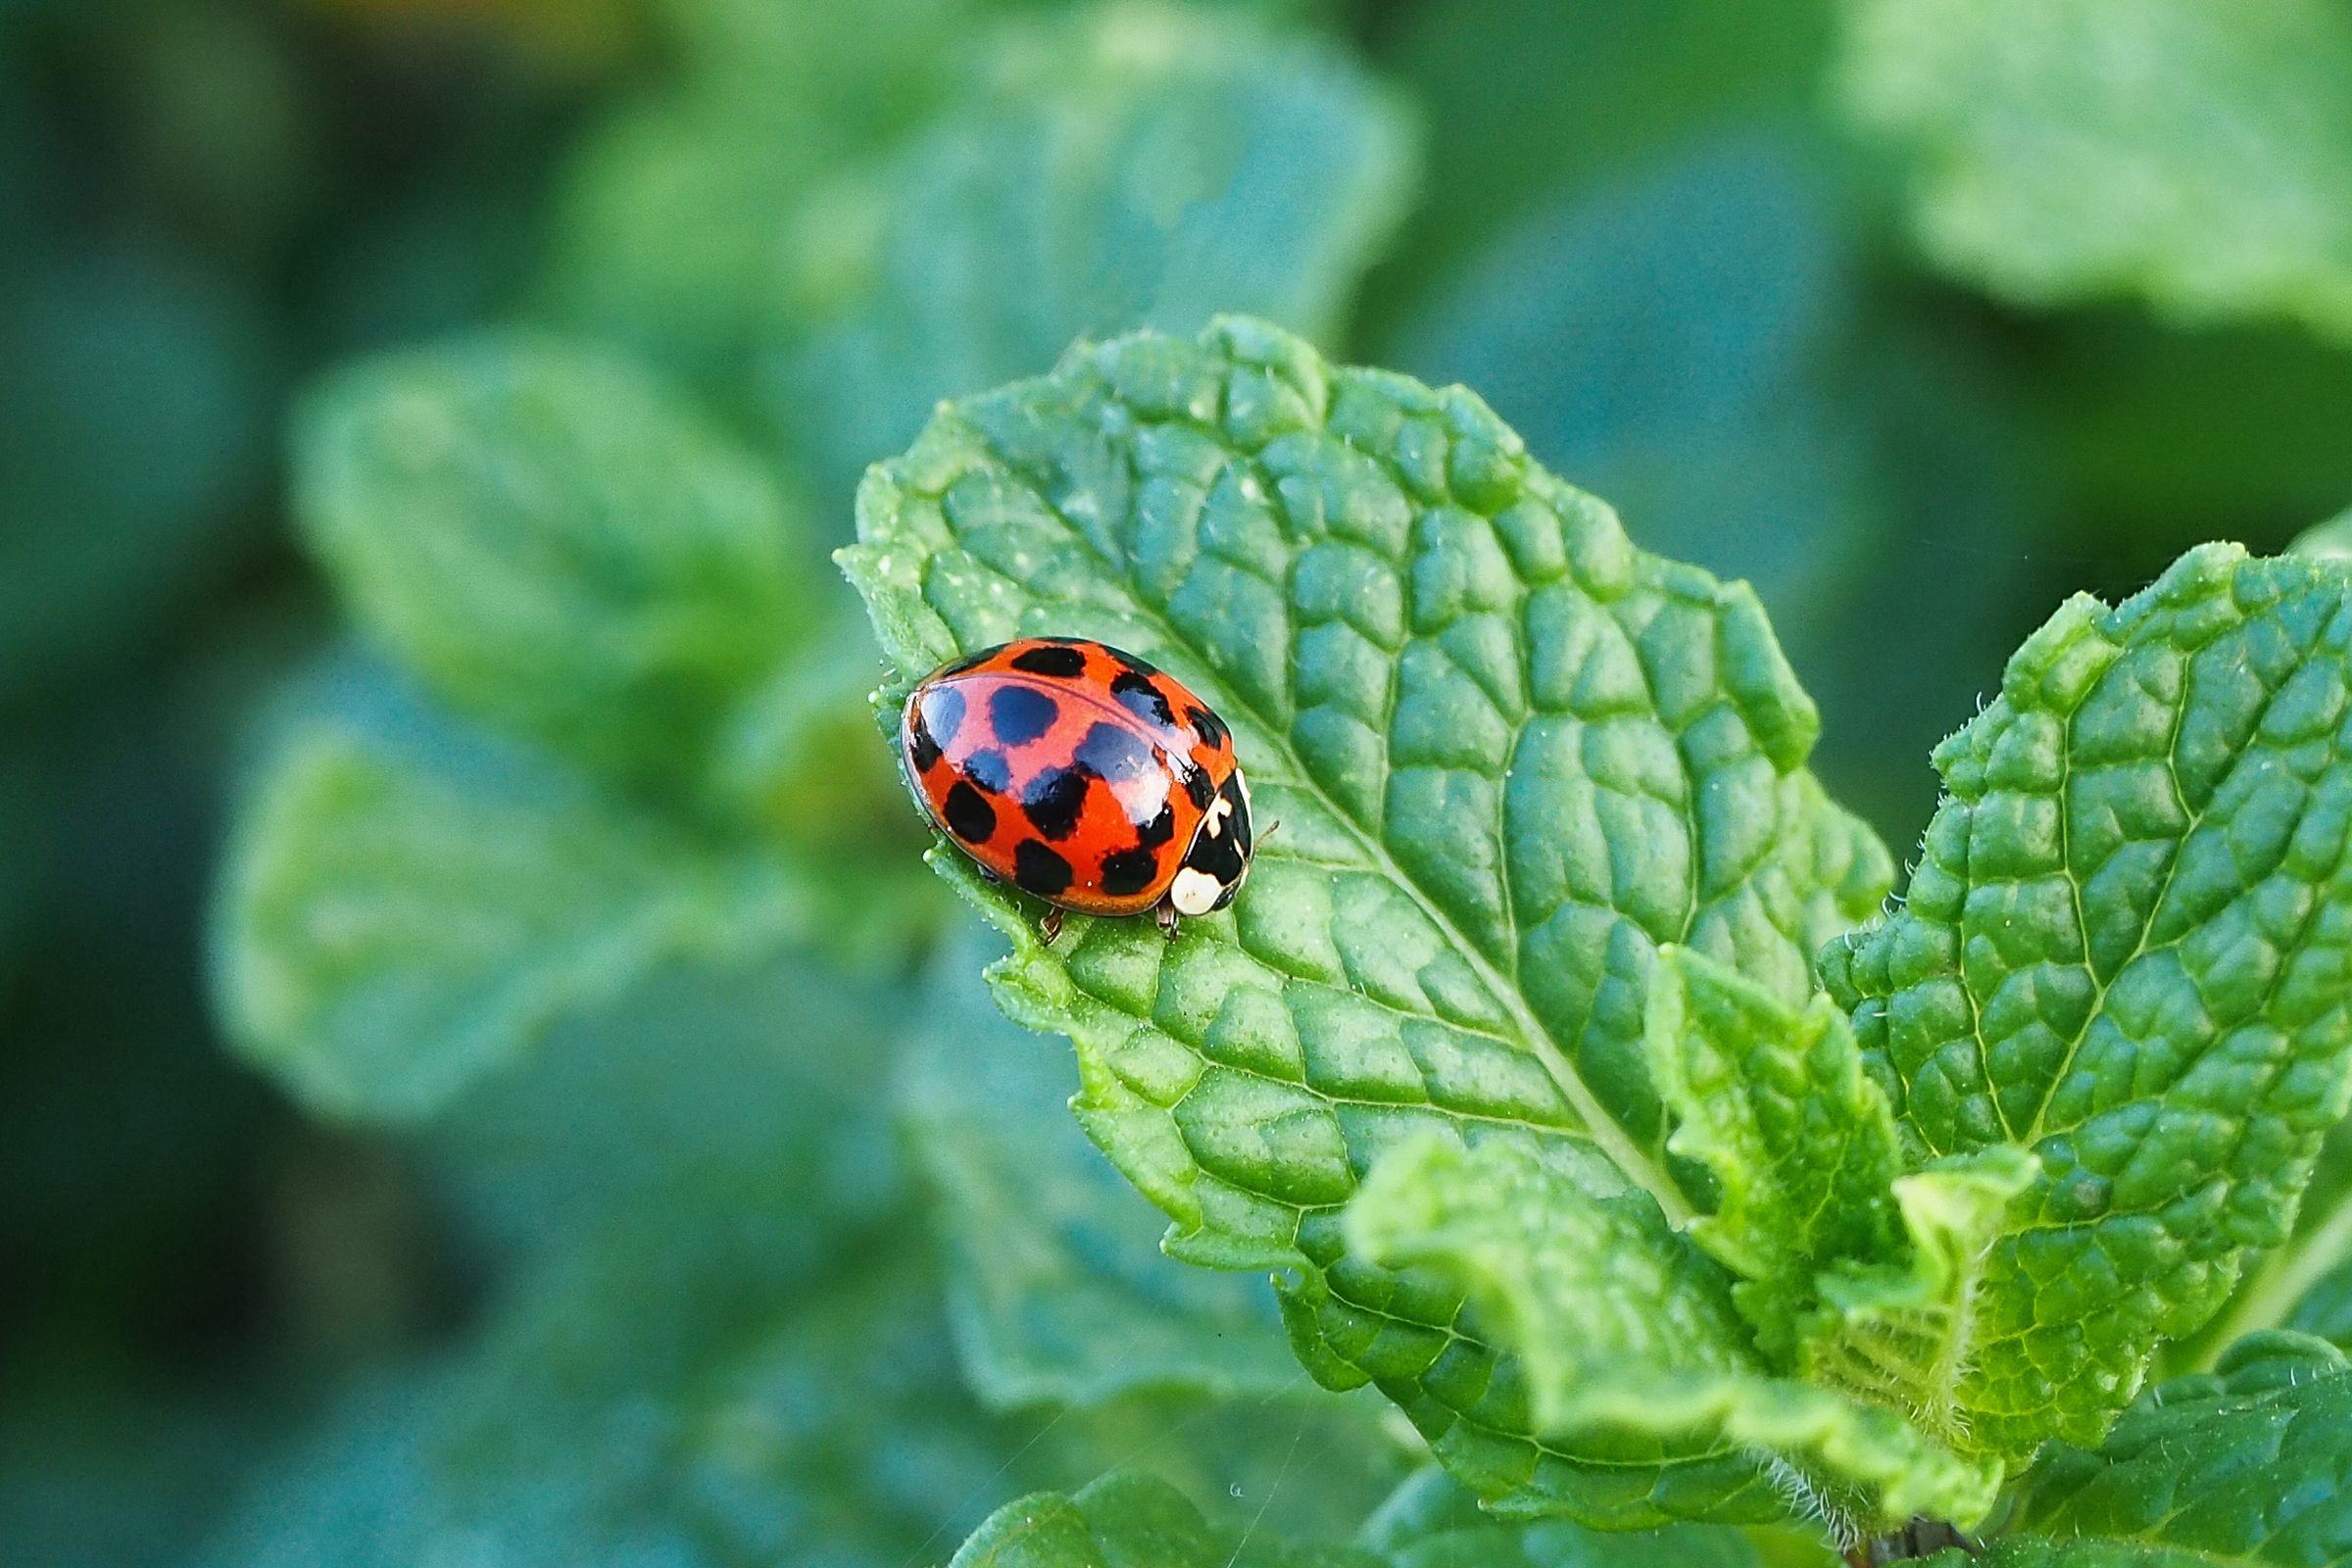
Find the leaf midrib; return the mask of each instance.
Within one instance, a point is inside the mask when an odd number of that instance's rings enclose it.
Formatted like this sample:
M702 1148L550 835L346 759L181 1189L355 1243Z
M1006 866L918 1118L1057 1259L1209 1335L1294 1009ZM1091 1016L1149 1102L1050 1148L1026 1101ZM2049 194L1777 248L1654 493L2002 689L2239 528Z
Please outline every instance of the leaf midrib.
M2255 711L2248 739L2199 807L2189 808L2180 778L2178 747L2190 701L2185 690L2174 710L2164 758L2166 775L2185 818L2131 953L2101 981L2092 962L2090 927L2082 904L2082 881L2072 863L2071 794L2074 782L2073 742L2083 702L2067 711L2062 729L2065 760L2057 790L2061 853L2085 971L2093 979L2093 998L2083 1025L2069 1043L2067 1054L2038 1100L2034 1116L2022 1141L2026 1148L2036 1148L2045 1136L2071 1131L2073 1127L2049 1128L2047 1115L2116 984L2149 954L2179 945L2180 936L2155 947L2151 940L2188 847L2238 771L2256 753L2263 723L2295 675L2313 660L2323 656L2328 634L2343 613L2340 608L2324 622L2310 644L2297 649L2297 662L2286 677L2266 691ZM2117 652L2097 680L2104 682L2130 651L2101 625L2099 632ZM2251 629L2258 617L2246 614L2238 620L2235 630Z
M1371 836L1339 805L1296 751L1287 726L1277 724L1217 672L1221 698L1273 740L1291 778L1352 840L1373 870L1403 892L1472 970L1508 1016L1514 1029L1584 1122L1583 1130L1618 1169L1654 1199L1678 1233L1693 1217L1691 1205L1667 1171L1647 1156L1608 1111L1532 1010L1515 985L1506 983L1490 959L1400 867L1382 842ZM977 429L971 430L978 446L1022 477L1079 549L1096 559L1135 613L1176 646L1199 652L1157 606L1149 606L1137 595L1131 570L1109 557L1054 503L1049 478L999 450ZM1227 468L1249 461L1228 449L1216 431L1187 423L1216 441ZM1285 684L1296 687L1295 639L1285 636ZM1131 449L1120 450L1130 482L1140 485ZM1152 420L1136 416L1137 425L1183 421ZM1286 617L1292 598L1285 583Z

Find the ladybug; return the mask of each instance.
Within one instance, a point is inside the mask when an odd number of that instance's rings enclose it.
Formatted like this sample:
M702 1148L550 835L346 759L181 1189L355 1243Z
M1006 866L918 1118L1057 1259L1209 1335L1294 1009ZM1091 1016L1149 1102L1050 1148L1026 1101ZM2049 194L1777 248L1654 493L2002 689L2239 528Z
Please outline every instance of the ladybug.
M979 652L935 670L910 693L900 721L902 760L912 789L934 824L992 878L1008 882L1054 906L1041 923L1048 944L1059 934L1064 911L1125 916L1152 909L1171 940L1182 917L1203 916L1232 903L1249 870L1253 844L1250 797L1226 723L1184 686L1144 660L1102 643L1074 638L1026 638Z

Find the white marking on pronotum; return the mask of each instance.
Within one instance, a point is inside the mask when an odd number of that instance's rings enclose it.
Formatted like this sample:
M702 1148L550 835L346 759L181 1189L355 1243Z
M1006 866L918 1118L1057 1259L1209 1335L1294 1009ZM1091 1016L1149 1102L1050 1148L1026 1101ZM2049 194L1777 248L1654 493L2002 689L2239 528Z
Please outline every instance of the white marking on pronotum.
M1232 802L1221 794L1214 798L1205 815L1202 830L1211 839L1221 836L1225 818L1232 812Z
M1222 891L1222 887L1215 878L1198 868L1187 866L1179 870L1170 887L1169 901L1180 915L1199 917L1210 912Z

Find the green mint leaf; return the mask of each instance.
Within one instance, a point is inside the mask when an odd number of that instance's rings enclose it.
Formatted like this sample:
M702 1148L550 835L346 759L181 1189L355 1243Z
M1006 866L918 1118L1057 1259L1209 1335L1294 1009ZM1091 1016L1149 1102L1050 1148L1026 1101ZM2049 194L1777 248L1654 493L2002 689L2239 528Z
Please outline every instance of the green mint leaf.
M297 727L267 764L228 852L218 923L218 995L238 1049L318 1111L337 1117L402 1121L428 1118L468 1083L520 1057L554 1023L612 1001L665 959L723 961L769 945L794 919L790 901L765 871L713 858L668 828L526 757L483 747L462 766L445 751L432 760L348 724L319 718Z
M1978 1343L1977 1298L1993 1245L2005 1231L2010 1204L2038 1177L2039 1161L2009 1144L1995 1146L1947 1157L1894 1180L1891 1191L1908 1246L1909 1261L1901 1265L1840 1261L1817 1279L1820 1306L1803 1327L1798 1360L1808 1380L1894 1406L1936 1441L1964 1455L1983 1453L1956 1394Z
M929 835L920 814L907 809L901 769L894 759L874 745L870 697L878 662L854 608L829 613L766 683L745 700L715 746L704 793L738 837L772 852L799 872L795 886L808 905L809 934L854 967L870 972L906 972L957 907L956 902L919 862Z
M1004 1495L1106 1462L1094 1452L987 1484L1031 1438L1035 1459L1059 1439L990 1418L963 1396L932 1275L893 1194L859 1189L890 1180L881 1088L906 1000L848 985L825 966L787 958L756 976L647 985L516 1071L480 1083L415 1143L484 1248L466 1252L504 1266L467 1329L426 1355L375 1368L315 1433L251 1479L205 1561L225 1568L397 1568L457 1559L484 1568L654 1561L684 1568L782 1562L887 1568L936 1559Z
M1563 1521L1525 1522L1500 1519L1479 1508L1474 1496L1434 1467L1409 1479L1364 1526L1356 1549L1303 1548L1272 1539L1265 1530L1221 1531L1208 1524L1181 1492L1156 1479L1129 1474L1110 1476L1073 1494L1047 1493L1025 1497L997 1511L957 1554L950 1568L1235 1568L1236 1563L1287 1568L1756 1568L1762 1559L1744 1534L1729 1528L1686 1525L1644 1533L1599 1533Z
M1478 1506L1475 1494L1435 1467L1420 1472L1398 1489L1364 1526L1359 1542L1391 1568L1760 1568L1763 1559L1744 1532L1722 1526L1680 1525L1649 1532L1596 1532L1564 1520L1509 1521Z
M2225 1349L2251 1335L2283 1327L2315 1335L2342 1346L2352 1343L2352 1122L2338 1122L2328 1133L2315 1161L2288 1240L2251 1265L2226 1308L2195 1333L2165 1348L2155 1365L2159 1375L2208 1370Z
M734 0L677 0L662 8L683 70L676 80L624 100L578 139L556 184L549 261L538 292L550 313L675 363L720 372L788 329L793 314L780 273L825 271L858 209L829 195L844 169L890 146L932 114L985 32L984 8L972 0L801 0L788 7Z
M2262 0L2251 8L2194 0L1860 0L1846 7L1840 87L1850 116L1899 149L1909 168L1913 225L1930 257L1948 271L2034 305L2132 294L2184 318L2289 317L2339 338L2352 333L2352 20L2328 0Z
M1304 1549L1273 1541L1253 1531L1240 1538L1212 1529L1183 1494L1163 1482L1140 1475L1113 1475L1073 1494L1040 1494L1006 1504L980 1527L951 1561L950 1568L1382 1568L1369 1554L1344 1548Z
M2230 1307L2206 1331L2212 1354L2246 1336L2266 1329L2286 1328L2327 1339L2341 1348L2352 1348L2352 1122L2338 1122L2323 1145L2290 1241L2251 1272ZM2198 1363L2183 1363L2180 1369L2202 1369Z
M1497 1519L1440 1470L1430 1469L1407 1481L1366 1524L1356 1549L1302 1547L1273 1539L1264 1530L1221 1531L1208 1524L1181 1492L1154 1478L1114 1474L1075 1494L1038 1494L1003 1507L968 1541L950 1568L1229 1568L1256 1563L1261 1568L1756 1568L1762 1559L1745 1535L1728 1528L1685 1525L1644 1533L1599 1533L1559 1520L1532 1523Z
M868 461L911 441L940 399L1005 382L1053 363L1071 340L1144 326L1194 332L1218 311L1250 311L1323 341L1336 335L1354 285L1388 237L1410 190L1414 143L1400 108L1348 55L1320 40L1287 36L1246 18L1127 4L1101 9L1077 28L1011 27L990 54L990 84L915 145L864 194L870 254L841 270L867 283L867 292L843 302L786 370L785 419L804 440L824 492L846 495Z
M1054 949L1037 943L1032 908L938 851L934 858L1013 938L1014 952L991 976L1016 1021L1072 1037L1080 1056L1079 1118L1119 1168L1174 1220L1167 1248L1194 1262L1287 1271L1293 1340L1313 1373L1335 1387L1376 1381L1483 1493L1635 1526L1726 1509L1769 1516L1779 1503L1740 1453L1572 1455L1532 1439L1517 1382L1452 1325L1456 1303L1348 1257L1336 1216L1381 1150L1433 1127L1520 1139L1580 1171L1595 1192L1644 1190L1684 1216L1642 1037L1642 1004L1658 947L1677 942L1725 961L1793 1005L1810 994L1809 946L1860 918L1886 886L1886 851L1802 769L1816 721L1750 593L1634 551L1608 509L1541 470L1475 398L1378 372L1334 368L1287 333L1237 318L1189 341L1146 334L1074 353L1054 375L951 406L907 455L873 471L860 495L859 543L841 557L905 685L944 661L1027 630L1096 635L1171 667L1234 725L1262 818L1280 821L1237 906L1167 945L1147 922L1075 920Z
M1669 1104L1680 1121L1669 1148L1709 1166L1721 1194L1715 1213L1693 1220L1690 1234L1738 1277L1732 1293L1771 1367L1900 1411L1936 1442L1961 1455L1981 1454L1953 1394L1976 1347L1976 1295L2010 1203L2039 1173L2035 1157L2010 1145L1995 1145L1905 1174L1886 1097L1867 1077L1849 1023L1830 998L1817 995L1801 1014L1727 970L1678 948L1662 953L1649 1005L1650 1052Z
M633 780L673 778L697 768L717 725L804 633L810 592L793 554L795 523L765 470L623 360L549 339L492 337L390 356L335 375L306 405L294 440L295 508L308 541L361 627L456 708L606 772Z
M2228 1568L2234 1560L2214 1558L2195 1553L2098 1539L2056 1540L2036 1537L2022 1537L1998 1541L1981 1554L1952 1547L1921 1562L1919 1568Z
M1878 1262L1899 1249L1892 1187L1901 1168L1895 1124L1883 1094L1867 1079L1845 1016L1826 996L1816 996L1800 1012L1731 970L1677 947L1661 952L1647 1010L1647 1047L1667 1104L1680 1123L1669 1142L1669 1151L1708 1166L1722 1193L1714 1213L1693 1220L1689 1234L1741 1280L1732 1292L1765 1354L1784 1365L1793 1350L1795 1320L1812 1298L1816 1275L1834 1261Z
M1593 1197L1573 1169L1552 1165L1525 1146L1494 1141L1470 1150L1436 1136L1394 1152L1376 1166L1347 1212L1347 1235L1353 1250L1376 1263L1431 1268L1466 1290L1480 1328L1519 1357L1538 1432L1564 1440L1647 1436L1672 1449L1704 1446L1771 1457L1774 1477L1842 1536L1875 1533L1923 1514L1972 1525L1990 1509L2002 1467L1967 1462L1936 1446L1893 1412L1772 1373L1742 1342L1727 1278L1683 1244L1645 1194Z
M2295 554L2333 559L2352 559L2352 508L2305 530L2290 543L2289 550Z
M1315 1393L1289 1352L1272 1298L1254 1278L1188 1269L1160 1254L1156 1243L1165 1223L1093 1149L1067 1111L1067 1057L1055 1043L1010 1024L990 1003L979 973L992 944L958 940L945 948L921 996L921 1020L900 1062L899 1099L910 1146L933 1190L960 1358L973 1391L991 1406L1091 1405L1135 1389L1186 1390L1226 1398Z
M2233 546L2192 551L2150 588L2113 611L2078 597L2024 645L2007 669L1999 699L1936 754L1949 795L1930 826L1905 906L1877 929L1825 950L1824 970L1920 1158L2016 1143L2039 1156L2042 1175L2013 1205L1977 1296L1977 1347L1957 1395L1975 1440L1990 1451L2024 1456L2050 1436L2089 1445L2136 1391L2156 1344L2193 1331L2224 1302L2252 1251L2281 1243L2322 1136L2342 1113L2352 1023L2339 1004L2352 930L2352 867L2346 860L2352 771L2339 758L2352 615L2340 567L2300 559L2251 560Z
M928 1277L897 1267L812 1271L796 1249L777 1258L753 1232L786 1229L674 1208L526 1272L500 1294L482 1327L438 1360L396 1370L355 1394L313 1435L255 1477L220 1526L202 1568L394 1568L460 1560L479 1568L558 1568L584 1563L658 1562L677 1568L733 1568L764 1562L901 1568L974 1524L993 1496L973 1492L1022 1440L961 1399L946 1336L927 1314Z
M2037 1465L2016 1512L2015 1528L2035 1534L2127 1540L2172 1549L2193 1564L2294 1565L2341 1562L2352 1532L2352 1503L2339 1482L2352 1458L2352 1364L2334 1348L2306 1336L2277 1333L2254 1336L2226 1352L2215 1374L2182 1378L2154 1389L2128 1411L2097 1450L2056 1448Z
M1074 1484L1132 1461L1276 1532L1341 1540L1411 1468L1394 1437L1363 1403L1325 1395L1230 1406L1135 1395L1093 1409L994 1414L968 1396L888 1116L895 1039L921 1010L920 992L844 979L803 954L744 971L665 973L559 1032L525 1062L474 1085L410 1143L466 1234L465 1255L503 1265L474 1329L419 1364L384 1366L316 1436L257 1476L213 1559L222 1567L405 1568L455 1557L487 1568L654 1561L685 1568L816 1562L848 1568L939 1564L991 1508L1031 1489Z

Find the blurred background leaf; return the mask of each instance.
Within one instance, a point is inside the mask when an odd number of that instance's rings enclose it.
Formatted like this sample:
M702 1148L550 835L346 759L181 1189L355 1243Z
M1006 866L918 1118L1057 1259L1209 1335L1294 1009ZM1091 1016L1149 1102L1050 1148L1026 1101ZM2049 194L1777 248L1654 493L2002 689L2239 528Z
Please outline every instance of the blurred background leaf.
M2285 316L2340 340L2352 334L2352 16L2323 0L1846 0L1837 80L1855 122L1888 141L1903 165L1914 230L1935 264L2023 304L2049 305L2122 295L2138 296L2185 322Z
M1464 267L1380 360L1436 382L1472 385L1526 438L1533 455L1614 504L1648 548L1750 582L1801 639L1875 535L1867 414L1839 396L1840 340L1861 315L1856 265L1828 189L1794 148L1745 136L1701 144L1640 175L1532 211Z
M1329 342L1337 336L1350 290L1396 223L1411 181L1412 138L1398 104L1329 44L1285 38L1245 21L1122 0L1059 28L1016 26L993 41L980 83L912 147L861 186L837 187L817 206L796 287L809 322L803 344L773 368L775 415L836 516L872 455L905 447L939 399L1038 371L1074 341L1143 324L1193 331L1219 311L1250 311Z
M234 872L222 895L219 978L223 1018L250 1054L323 1115L397 1123L430 1114L470 1082L523 1054L554 1023L609 1004L667 959L723 962L769 946L794 923L791 893L761 864L719 857L657 820L516 749L444 724L435 747L317 718L297 725L270 760L229 858Z
M293 503L307 542L360 627L454 706L585 765L632 781L665 781L702 763L728 714L804 632L812 592L795 553L800 533L770 474L667 390L617 356L550 340L487 338L366 363L329 381L305 405L294 442Z
M1260 1279L1186 1272L1067 1119L1068 1047L1016 1033L974 997L981 946L941 892L865 698L879 666L824 555L848 531L850 487L943 397L1046 368L1072 336L1254 310L1344 355L1477 384L1561 471L1619 502L1642 544L1756 580L1824 711L1823 776L1901 846L1935 801L1926 756L2066 591L2127 592L2198 538L2275 548L2352 504L2347 23L2320 0L2069 0L2045 6L1486 0L15 0L0 6L0 1561L43 1565L345 1561L935 1564L1001 1503L1132 1466L1167 1477L1224 1533L1349 1541L1414 1464L1374 1409L1286 1380ZM1412 1493L1384 1511L1399 1562L1445 1561L1467 1526ZM2295 1275L2294 1323L2343 1334L2343 1267ZM1582 1540L1512 1531L1500 1561L1585 1562ZM2345 1210L2323 1180L2304 1236Z
M1131 1390L1171 1389L1230 1397L1307 1396L1267 1282L1252 1276L1209 1273L1176 1264L1157 1250L1166 1221L1098 1153L1066 1107L1075 1087L1074 1061L1063 1043L1032 1034L1004 1020L990 1000L980 970L1004 951L976 930L943 947L924 994L924 1015L903 1059L899 1092L908 1144L935 1193L951 1310L967 1378L982 1400L1004 1409L1057 1403L1090 1406Z

